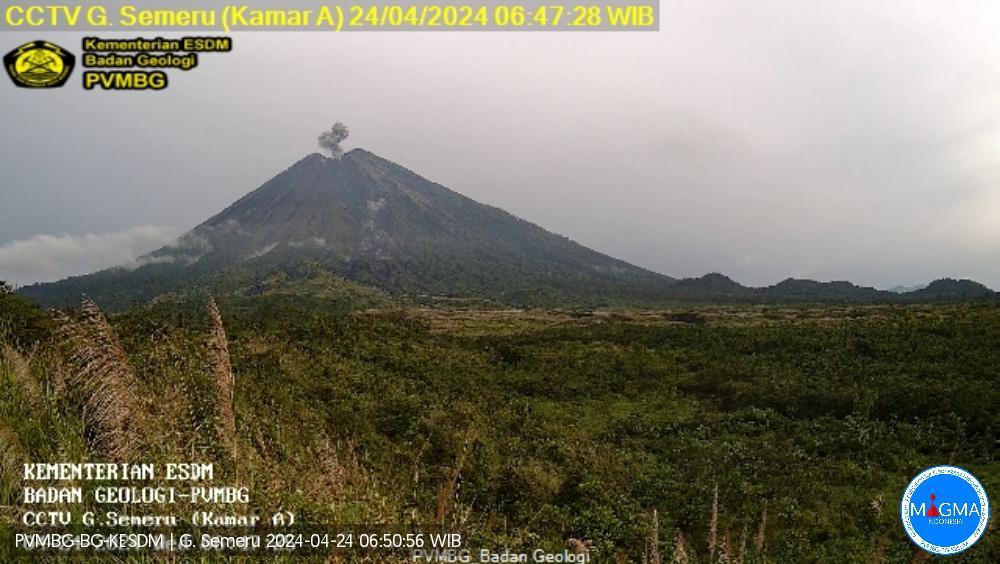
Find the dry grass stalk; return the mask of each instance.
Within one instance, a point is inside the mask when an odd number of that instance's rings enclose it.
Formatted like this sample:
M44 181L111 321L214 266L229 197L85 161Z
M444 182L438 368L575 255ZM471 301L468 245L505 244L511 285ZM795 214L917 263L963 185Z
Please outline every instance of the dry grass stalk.
M235 468L237 457L237 445L234 400L234 391L235 383L228 348L228 343L222 319L214 298L209 297L208 308L210 324L210 336L208 342L208 347L212 369L214 375L216 391L216 397L217 433L221 444L231 454Z
M68 351L67 363L71 369L70 384L82 393L85 403L85 420L88 430L93 433L93 445L101 455L112 461L123 462L130 461L136 448L138 419L141 415L135 390L137 386L135 375L117 335L98 306L86 297L81 304L81 321L74 321L62 314L57 316L58 327L57 335Z
M876 545L871 561L874 564L882 564L885 560L886 538L884 537L880 537Z
M684 535L682 531L678 530L675 540L674 555L673 560L674 564L687 564L691 561L689 556Z
M729 564L732 562L731 547L731 535L728 529L723 536L718 548L717 562L720 564Z
M427 441L423 441L419 450L413 460L412 493L412 509L411 513L412 519L416 522L418 519L419 495L419 488L421 477L421 459L427 447Z
M931 554L923 550L919 550L915 555L912 560L912 564L918 564L926 561L931 558Z
M652 511L652 525L650 537L650 564L661 564L661 559L659 551L659 532L658 513L655 507Z
M764 550L767 518L767 501L765 500L763 507L760 521L755 539L755 549L758 554L762 554Z
M457 487L468 451L473 437L471 431L467 436L462 448L456 457L450 475L439 491L435 513L435 521L443 525L453 498L457 495Z
M734 564L742 564L745 560L748 535L748 526L745 522L740 537L740 542L738 551L734 559Z
M50 373L50 378L49 391L54 400L58 401L66 398L67 391L68 371L64 358L59 354L53 354L48 356L47 362L49 363Z
M713 499L710 511L710 515L708 539L708 547L709 559L713 560L716 552L717 544L718 510L718 485L714 485Z
M12 378L15 385L20 387L28 400L34 403L40 402L43 398L43 394L37 382L33 377L31 373L29 361L19 352L8 344L5 343L0 346L0 356L9 367Z
M345 445L339 443L335 444L323 433L316 448L312 450L320 471L319 477L310 477L309 482L303 489L316 497L329 499L336 501L348 494L350 490L364 483L368 477L355 452L353 444L349 442Z

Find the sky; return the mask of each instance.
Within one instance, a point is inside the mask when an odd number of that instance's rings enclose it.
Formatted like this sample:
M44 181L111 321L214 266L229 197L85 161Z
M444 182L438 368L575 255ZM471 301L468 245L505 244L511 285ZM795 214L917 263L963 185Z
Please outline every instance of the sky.
M169 89L161 92L113 93L81 90L76 74L64 89L31 92L0 82L0 278L23 285L130 263L136 256L169 242L313 151L318 133L340 120L352 129L346 147L363 147L470 197L501 208L595 249L676 278L720 271L747 285L769 285L789 277L850 281L883 288L924 283L939 277L973 278L1000 290L1000 2L915 0L802 2L795 0L663 0L659 33L320 33L260 32L235 35L233 53L203 55L198 69L171 72ZM47 39L76 50L82 34L51 33ZM38 37L0 32L1 51Z

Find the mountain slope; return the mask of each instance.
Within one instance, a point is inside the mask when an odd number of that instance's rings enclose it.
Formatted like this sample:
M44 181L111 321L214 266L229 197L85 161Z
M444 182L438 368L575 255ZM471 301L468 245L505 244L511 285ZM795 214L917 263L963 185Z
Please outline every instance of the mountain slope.
M260 278L295 269L304 262L321 265L329 273L394 294L474 296L517 305L594 305L647 303L658 299L673 279L609 257L554 234L495 207L483 205L364 150L356 149L336 160L313 153L181 237L177 242L140 258L138 269L117 268L54 283L27 287L21 292L46 305L73 303L83 292L115 308L125 307L161 294L205 287L217 292L230 292L254 285Z
M995 292L982 284L968 279L957 280L948 278L932 281L924 288L905 294L909 298L917 300L972 300L993 298L997 297Z
M140 258L135 265L23 288L22 294L46 306L75 304L84 293L113 311L142 304L164 294L210 291L218 295L256 296L265 293L297 297L321 295L345 308L348 302L367 305L393 302L393 296L421 299L430 296L471 298L518 306L647 306L686 301L754 302L839 302L872 303L997 299L997 294L976 282L944 279L916 292L896 293L857 286L849 282L788 279L770 287L748 288L717 272L680 281L604 255L496 208L476 202L367 151L356 149L335 160L312 153L169 245Z
M896 296L888 292L869 287L861 287L847 281L818 282L813 280L789 278L772 286L758 289L757 293L760 297L778 300L804 300L857 302L890 301Z
M744 298L752 295L753 289L741 285L725 275L718 273L710 273L697 278L684 278L669 288L668 292L672 295L684 298Z

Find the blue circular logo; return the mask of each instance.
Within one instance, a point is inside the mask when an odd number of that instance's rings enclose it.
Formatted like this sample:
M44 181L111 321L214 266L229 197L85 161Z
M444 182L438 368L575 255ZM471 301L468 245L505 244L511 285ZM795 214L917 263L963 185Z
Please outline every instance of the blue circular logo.
M912 541L922 549L933 554L948 555L964 551L978 541L985 531L989 520L989 502L984 488L972 474L963 469L952 466L936 466L923 471L910 482L903 495L900 512L903 526Z

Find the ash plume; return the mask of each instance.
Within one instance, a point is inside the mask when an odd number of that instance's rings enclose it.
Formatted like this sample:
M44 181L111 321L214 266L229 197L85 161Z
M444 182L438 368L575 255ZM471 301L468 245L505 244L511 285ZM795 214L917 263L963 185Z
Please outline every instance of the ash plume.
M328 131L325 131L318 136L318 143L320 147L330 153L331 158L338 159L344 154L343 149L340 144L349 136L349 130L347 126L340 122L336 122Z

